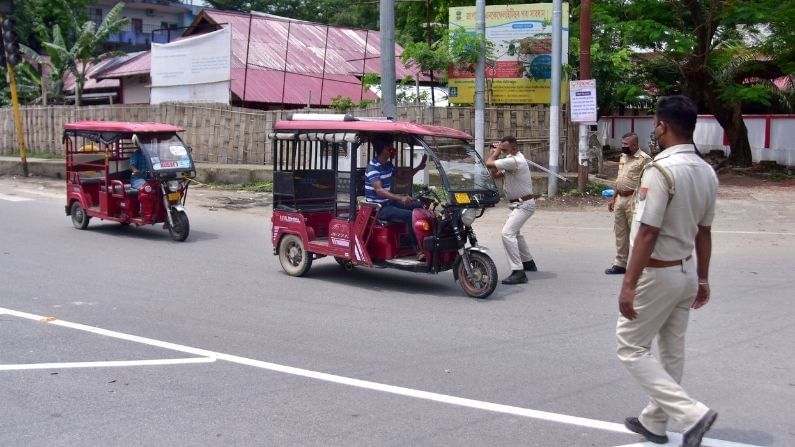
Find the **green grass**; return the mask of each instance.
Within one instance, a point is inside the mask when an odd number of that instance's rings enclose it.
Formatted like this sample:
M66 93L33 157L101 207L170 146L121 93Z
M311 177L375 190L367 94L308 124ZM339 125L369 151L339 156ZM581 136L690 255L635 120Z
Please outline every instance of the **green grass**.
M216 189L225 190L243 190L255 192L273 192L273 181L265 181L263 182L240 184L211 184L212 188Z
M581 194L576 186L565 193L567 194L576 197L583 195L590 196L601 196L602 191L610 187L593 182L587 182L585 186L584 192Z

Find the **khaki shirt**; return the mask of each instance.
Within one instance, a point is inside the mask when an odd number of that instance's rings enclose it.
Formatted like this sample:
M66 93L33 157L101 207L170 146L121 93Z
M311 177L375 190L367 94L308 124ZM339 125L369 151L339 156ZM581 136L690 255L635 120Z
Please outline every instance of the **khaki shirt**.
M532 178L528 164L524 156L520 151L515 155L510 155L494 161L496 168L504 174L503 181L503 187L506 197L510 200L514 200L529 195L533 194Z
M679 260L691 255L695 244L695 237L699 226L711 227L714 216L718 180L713 168L696 153L692 143L668 147L654 158L654 164L658 167L649 167L644 170L637 198L630 240L633 243L641 222L660 229L651 258L666 261ZM659 169L668 169L674 181L674 194L670 198L668 182Z
M652 158L639 148L634 154L630 155L626 154L622 154L620 158L619 165L618 176L616 180L616 190L620 192L629 191L633 191L637 189L640 183L641 173L644 166Z

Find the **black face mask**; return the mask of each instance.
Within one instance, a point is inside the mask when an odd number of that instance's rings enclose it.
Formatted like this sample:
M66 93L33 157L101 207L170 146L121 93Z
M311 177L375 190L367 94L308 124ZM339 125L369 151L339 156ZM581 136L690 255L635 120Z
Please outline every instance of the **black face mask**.
M622 146L621 150L623 154L631 155L631 151L630 147L626 146Z

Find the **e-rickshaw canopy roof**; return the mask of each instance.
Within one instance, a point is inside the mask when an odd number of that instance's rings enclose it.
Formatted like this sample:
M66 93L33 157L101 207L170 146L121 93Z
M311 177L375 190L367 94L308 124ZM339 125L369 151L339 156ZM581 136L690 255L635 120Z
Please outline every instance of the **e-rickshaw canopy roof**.
M465 132L459 130L441 126L426 125L409 122L393 121L381 119L374 119L370 120L363 118L358 120L344 121L302 120L279 120L274 127L275 132L298 132L302 131L315 132L352 132L406 134L453 138L471 140L472 136Z
M64 131L104 132L137 133L160 133L181 132L185 130L180 127L167 124L148 122L128 122L106 121L79 121L79 122L64 123Z

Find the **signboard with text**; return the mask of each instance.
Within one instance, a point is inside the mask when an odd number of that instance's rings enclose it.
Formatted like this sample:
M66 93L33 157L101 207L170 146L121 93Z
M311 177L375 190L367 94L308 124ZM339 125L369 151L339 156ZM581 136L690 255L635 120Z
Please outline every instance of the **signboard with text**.
M588 80L583 80L569 81L571 121L583 123L595 123L597 120L597 108L596 81L592 79Z
M550 104L552 57L552 2L537 4L501 5L486 6L485 38L494 45L495 66L486 68L487 90L487 102L494 104L526 104L533 103ZM474 104L475 82L475 72L465 67L451 67L448 75L449 102L456 104ZM449 11L449 29L462 28L472 34L476 33L475 21L476 7L451 7ZM562 3L562 63L566 65L568 58L568 3ZM561 84L561 102L565 103L568 97L566 90L567 86L565 82Z
M228 104L230 99L231 61L231 27L228 26L217 31L164 44L152 43L151 56L151 105L166 102L215 102Z

